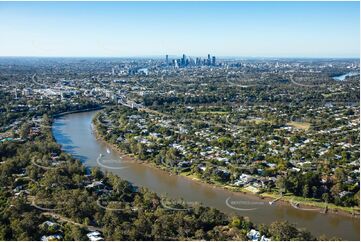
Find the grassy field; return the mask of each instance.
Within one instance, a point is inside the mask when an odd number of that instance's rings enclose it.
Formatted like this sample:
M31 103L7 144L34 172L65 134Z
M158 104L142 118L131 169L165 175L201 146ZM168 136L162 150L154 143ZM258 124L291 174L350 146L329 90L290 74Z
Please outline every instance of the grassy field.
M202 114L206 114L221 115L227 115L228 113L229 112L221 111L201 111L197 113Z
M296 122L292 121L286 124L289 125L299 129L307 130L309 129L311 124L307 122Z
M247 119L242 121L249 122L254 122L255 124L268 123L269 123L269 121L264 119L255 118L251 119Z

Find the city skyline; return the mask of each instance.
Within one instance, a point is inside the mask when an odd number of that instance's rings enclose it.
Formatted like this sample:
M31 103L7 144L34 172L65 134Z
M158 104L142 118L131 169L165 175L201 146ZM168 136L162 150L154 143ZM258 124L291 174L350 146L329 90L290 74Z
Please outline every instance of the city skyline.
M359 2L229 2L104 2L54 2L50 3L40 2L0 2L0 31L7 34L0 41L0 56L85 57L147 57L180 56L185 52L194 57L206 56L209 52L218 57L293 58L359 58Z

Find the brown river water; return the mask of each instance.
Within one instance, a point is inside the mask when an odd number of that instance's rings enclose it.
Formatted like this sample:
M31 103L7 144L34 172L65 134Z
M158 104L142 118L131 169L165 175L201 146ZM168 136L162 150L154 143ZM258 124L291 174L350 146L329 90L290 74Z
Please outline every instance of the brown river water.
M99 166L103 169L118 175L122 178L131 182L135 185L145 187L161 195L163 194L175 199L183 199L183 203L191 205L195 203L201 203L206 206L214 207L228 214L236 214L249 217L255 223L263 223L268 224L276 220L286 220L300 228L304 228L316 235L336 236L344 240L359 240L360 236L360 219L341 214L327 214L321 213L319 209L307 210L302 210L294 207L287 203L281 202L276 202L271 204L266 200L261 199L255 196L241 193L236 193L210 185L198 182L185 177L173 175L159 169L143 164L122 159L119 153L104 142L97 140L92 127L92 119L98 110L89 112L75 113L59 117L54 120L52 131L55 139L61 145L63 150L71 154L76 158L80 159L87 167ZM167 208L171 209L173 205L166 203Z

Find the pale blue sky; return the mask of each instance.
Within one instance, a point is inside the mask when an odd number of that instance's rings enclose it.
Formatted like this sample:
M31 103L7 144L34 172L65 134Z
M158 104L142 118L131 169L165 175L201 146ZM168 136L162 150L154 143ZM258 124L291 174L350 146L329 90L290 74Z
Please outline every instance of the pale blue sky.
M360 27L359 23L360 7L359 2L152 2L0 2L0 56L158 56L166 54L177 55L184 53L193 56L204 56L209 53L219 56L263 57L359 57Z

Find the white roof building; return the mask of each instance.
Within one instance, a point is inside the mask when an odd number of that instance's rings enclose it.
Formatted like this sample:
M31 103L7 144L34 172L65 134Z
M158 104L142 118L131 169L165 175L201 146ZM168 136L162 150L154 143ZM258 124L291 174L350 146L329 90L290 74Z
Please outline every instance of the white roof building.
M102 237L100 232L98 231L94 231L89 233L88 232L87 237L88 237L90 241L101 241L105 239Z

